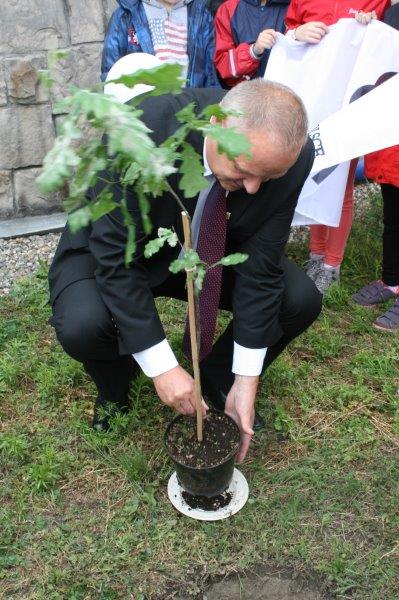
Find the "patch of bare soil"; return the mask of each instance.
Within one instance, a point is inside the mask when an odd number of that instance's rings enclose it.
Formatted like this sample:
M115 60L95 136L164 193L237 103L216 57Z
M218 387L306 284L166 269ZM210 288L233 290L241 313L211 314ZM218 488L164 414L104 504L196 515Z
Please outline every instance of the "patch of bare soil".
M261 566L254 570L244 573L236 573L208 584L202 593L195 596L195 600L334 600L334 596L329 593L325 582L311 574L306 574L303 570L299 573L291 569L281 569ZM180 600L192 600L192 594L179 592L180 594L169 596Z
M290 579L282 579L276 576L259 576L255 575L243 578L236 575L212 585L202 597L207 600L323 600L323 595L317 591L304 588L301 585L298 589L298 583Z

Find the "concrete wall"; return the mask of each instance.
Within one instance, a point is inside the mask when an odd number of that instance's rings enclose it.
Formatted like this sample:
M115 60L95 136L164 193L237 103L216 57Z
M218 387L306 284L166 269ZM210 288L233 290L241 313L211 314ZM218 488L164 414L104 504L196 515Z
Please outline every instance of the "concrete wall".
M87 86L99 81L102 44L107 23L116 5L116 0L23 0L1 0L0 5L0 219L29 215L48 214L61 208L60 194L50 197L41 196L35 186L35 179L40 172L43 158L52 145L55 135L56 121L62 117L56 114L55 103L65 92L67 84ZM62 61L63 81L58 83L51 94L39 83L37 70L47 68L48 52L54 49L68 49L70 55Z

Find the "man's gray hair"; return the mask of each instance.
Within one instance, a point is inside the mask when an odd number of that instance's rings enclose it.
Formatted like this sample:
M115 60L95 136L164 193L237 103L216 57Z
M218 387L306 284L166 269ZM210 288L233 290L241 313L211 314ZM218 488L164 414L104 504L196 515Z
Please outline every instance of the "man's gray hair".
M302 147L306 139L308 128L308 121L305 108L300 98L288 87L278 83L258 78L240 83L227 92L220 104L224 109L241 111L242 117L228 116L228 124L243 132L266 130L274 139L275 143L279 143L289 152L296 152Z

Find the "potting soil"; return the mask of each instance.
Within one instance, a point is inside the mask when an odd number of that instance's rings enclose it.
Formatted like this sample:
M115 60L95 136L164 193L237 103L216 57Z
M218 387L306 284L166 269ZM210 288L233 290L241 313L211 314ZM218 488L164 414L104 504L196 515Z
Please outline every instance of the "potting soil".
M169 451L175 460L184 465L195 468L212 467L220 464L233 452L238 449L239 435L236 425L228 416L223 413L214 411L210 411L203 420L203 442L197 440L196 420L192 417L185 417L176 421L171 428L166 441Z
M226 506L230 503L232 498L232 494L226 491L216 496L208 498L203 496L192 495L187 492L183 491L182 494L184 501L189 505L191 509L200 509L206 511L215 511Z

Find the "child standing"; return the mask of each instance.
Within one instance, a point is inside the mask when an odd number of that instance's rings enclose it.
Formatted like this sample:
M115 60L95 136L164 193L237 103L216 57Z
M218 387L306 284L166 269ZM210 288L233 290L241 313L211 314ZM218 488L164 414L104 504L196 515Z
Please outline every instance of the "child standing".
M383 201L383 220L384 224L383 239L382 274L381 279L370 283L353 295L353 300L358 304L368 307L374 307L391 299L395 300L394 304L385 312L374 321L373 326L377 329L393 333L399 333L399 146L395 146L369 155L365 159L366 175L380 184ZM394 4L385 14L383 21L393 27L399 30L399 4Z
M119 6L112 15L104 42L101 79L104 81L110 69L117 60L130 53L142 52L158 56L161 60L178 63L183 66L187 87L220 87L213 63L214 47L215 49L213 17L207 7L207 0L118 0Z
M244 80L256 77L263 77L270 51L276 40L276 33L285 31L284 19L290 0L226 0L218 9L215 18L216 41L215 64L219 75L225 87L231 88Z
M298 41L316 44L328 33L328 26L333 24L342 18L354 18L359 22L366 25L374 18L381 18L385 10L390 4L389 0L353 0L349 2L345 0L338 1L324 0L292 0L286 16L287 34ZM310 259L308 265L307 274L312 278L320 292L324 294L333 283L339 281L340 273L340 266L342 262L353 219L353 200L354 182L357 160L351 162L339 226L335 227L320 225L314 225L310 227Z

